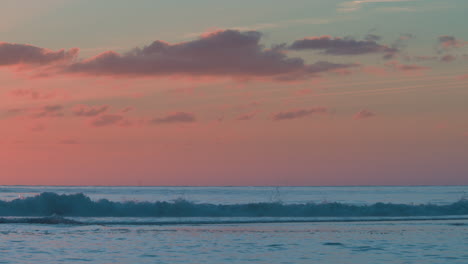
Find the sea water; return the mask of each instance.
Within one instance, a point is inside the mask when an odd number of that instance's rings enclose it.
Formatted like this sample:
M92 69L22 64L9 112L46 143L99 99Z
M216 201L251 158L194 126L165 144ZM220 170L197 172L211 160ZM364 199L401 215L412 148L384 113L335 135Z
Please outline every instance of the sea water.
M468 263L468 186L358 187L66 187L40 186L0 186L0 263L253 263Z

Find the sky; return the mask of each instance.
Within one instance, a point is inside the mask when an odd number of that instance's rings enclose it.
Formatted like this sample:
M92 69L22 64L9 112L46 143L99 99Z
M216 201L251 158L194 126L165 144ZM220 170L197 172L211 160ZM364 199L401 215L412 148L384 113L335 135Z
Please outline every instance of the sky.
M0 21L0 185L122 185L181 186L388 185L468 185L468 37L466 12L468 5L467 0L330 0L252 1L186 0L170 1L138 0L1 0Z

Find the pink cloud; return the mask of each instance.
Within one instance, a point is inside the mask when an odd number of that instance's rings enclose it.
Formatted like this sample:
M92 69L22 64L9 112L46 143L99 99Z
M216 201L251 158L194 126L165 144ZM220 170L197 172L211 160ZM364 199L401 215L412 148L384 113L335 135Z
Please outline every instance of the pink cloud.
M236 120L245 121L251 120L252 119L257 115L258 111L254 111L246 113L239 115L236 119Z
M30 131L35 132L40 132L45 130L45 126L42 124L37 124L33 125L31 128L30 126Z
M301 118L312 115L313 114L323 114L328 113L328 109L324 107L313 107L315 108L304 109L300 109L292 110L284 112L280 112L273 114L272 119L275 121L287 120Z
M130 107L126 107L121 110L122 113L126 113L134 110L134 107L128 106Z
M126 121L125 121L123 116L118 114L104 114L106 115L102 115L94 119L90 122L90 125L94 127L101 127L113 125L126 124Z
M369 118L374 117L375 115L374 113L368 110L364 109L365 110L362 110L357 113L353 116L353 119L357 120Z
M33 113L31 116L32 118L36 118L55 117L60 117L64 116L63 112L64 108L62 105L46 105L36 109L32 109Z
M15 89L17 90L12 90L9 94L14 97L25 98L35 100L45 100L53 98L57 96L58 95L54 92L43 92L31 89Z
M299 96L304 95L312 94L313 93L312 89L308 88L304 88L306 89L301 89L294 92L294 94Z
M97 106L77 105L72 110L75 115L80 116L91 117L96 116L107 111L109 108L109 106L107 105Z
M57 143L64 145L76 145L81 143L78 140L74 139L64 139L62 140L61 140Z
M379 76L385 76L389 74L389 73L387 69L383 67L371 66L364 66L366 67L362 67L362 71L369 74Z
M185 112L175 112L167 115L163 117L158 117L151 120L150 123L155 124L162 124L181 123L191 123L196 121L196 118L194 114Z
M439 44L443 49L458 48L468 45L468 42L460 40L459 41L456 37L447 35L444 35L439 37Z

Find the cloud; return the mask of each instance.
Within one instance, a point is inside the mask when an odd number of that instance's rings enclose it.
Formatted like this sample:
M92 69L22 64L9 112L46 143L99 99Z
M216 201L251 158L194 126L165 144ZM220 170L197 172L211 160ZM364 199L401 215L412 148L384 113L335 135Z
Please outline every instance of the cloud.
M430 69L429 67L419 66L420 65L402 64L401 63L394 61L392 61L387 63L386 62L385 66L389 67L396 71L405 72L417 71L421 71Z
M362 110L357 113L353 116L353 119L357 120L369 118L374 117L375 115L374 113L368 110L364 110L366 109Z
M299 40L294 41L289 47L289 49L298 51L303 50L322 50L324 54L333 55L359 55L377 53L390 54L394 54L398 52L398 49L379 44L376 41L378 40L378 36L372 35L368 35L365 40L356 40L352 38L332 38L331 36L309 37Z
M74 114L78 116L82 116L89 117L96 116L107 111L109 108L109 106L107 105L97 106L77 105L72 110Z
M96 127L102 127L112 125L116 125L120 123L125 124L127 124L126 123L123 116L122 115L114 114L104 114L106 115L102 115L96 118L90 122L90 125Z
M358 0L356 1L348 1L340 4L338 10L338 11L345 12L350 12L357 11L361 9L363 5L368 4L377 3L388 3L407 2L412 2L417 0Z
M134 107L128 106L130 107L126 107L121 110L122 113L126 113L134 110Z
M443 62L451 62L457 59L456 58L456 57L452 55L448 55L450 54L446 55L445 55L439 59Z
M221 30L215 32L203 34L200 38L192 41L172 44L161 41L156 41L149 45L142 48L136 48L127 53L121 54L111 51L102 53L92 58L71 64L65 71L71 73L104 76L128 76L132 77L141 76L215 76L241 78L275 78L279 80L286 80L294 78L309 77L319 73L357 66L353 64L339 64L320 62L310 65L305 64L304 60L300 58L291 58L286 56L281 45L268 49L260 44L262 33L255 31L242 32L235 30Z
M259 111L253 111L251 112L242 114L237 117L236 120L242 121L246 121L250 120L254 118L258 112Z
M155 124L162 124L181 123L188 123L195 122L196 120L195 115L191 113L183 112L175 112L167 115L163 117L158 117L151 120L150 123Z
M328 109L324 107L313 107L315 108L304 109L300 109L283 112L280 112L273 114L272 119L275 121L287 120L301 118L317 113L319 114L323 114L328 113Z
M12 90L9 94L14 97L25 98L35 100L43 100L50 99L56 97L57 94L54 92L42 92L31 89L14 89L16 90Z
M255 31L267 29L282 28L287 28L292 26L305 25L320 25L329 24L337 21L349 19L349 18L340 17L338 18L332 18L326 17L328 18L304 18L288 20L278 21L270 23L262 23L244 26L229 26L228 28L233 30L246 31ZM192 33L185 34L185 37L198 37L206 32L196 32Z
M63 117L64 115L63 111L64 107L61 105L55 104L57 105L46 105L38 107L11 108L7 110L7 114L14 115L24 115L28 117L29 118L35 119L44 118L48 118Z
M417 62L426 61L432 61L439 60L439 58L438 56L424 55L417 55L413 56L406 56L405 59L409 61L419 61Z
M5 112L8 114L20 114L25 112L29 109L25 108L13 108L9 109Z
M9 43L5 42L0 42L0 66L25 65L47 65L62 62L70 61L76 57L78 53L78 49L74 48L67 51L64 50L54 51L30 45L22 44Z
M33 111L36 112L32 114L31 117L34 118L54 117L60 117L64 116L63 112L61 111L65 108L61 105L46 105L42 107Z
M456 37L447 35L443 35L438 38L439 46L440 48L445 49L458 48L468 45L468 42L456 39Z
M45 130L45 126L42 124L36 124L32 126L31 126L29 130L33 132L40 132Z

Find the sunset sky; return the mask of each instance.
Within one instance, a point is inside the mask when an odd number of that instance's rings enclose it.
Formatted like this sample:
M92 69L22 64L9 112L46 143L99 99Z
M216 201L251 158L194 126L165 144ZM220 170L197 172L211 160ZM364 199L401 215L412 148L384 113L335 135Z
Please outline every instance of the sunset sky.
M437 185L468 184L468 1L464 0L372 0L350 1L339 0L243 1L188 0L168 1L142 0L2 0L0 13L0 185L313 185Z

